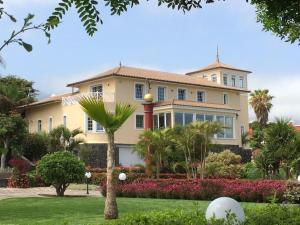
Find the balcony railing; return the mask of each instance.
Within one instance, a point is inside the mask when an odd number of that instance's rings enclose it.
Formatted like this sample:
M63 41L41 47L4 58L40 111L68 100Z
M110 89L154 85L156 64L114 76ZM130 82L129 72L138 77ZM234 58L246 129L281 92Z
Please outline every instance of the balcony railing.
M69 105L73 105L78 104L79 100L83 97L94 97L98 99L102 99L105 102L114 102L115 100L115 94L113 93L94 92L87 92L85 93L80 93L76 95L66 97L62 97L62 104L65 106Z

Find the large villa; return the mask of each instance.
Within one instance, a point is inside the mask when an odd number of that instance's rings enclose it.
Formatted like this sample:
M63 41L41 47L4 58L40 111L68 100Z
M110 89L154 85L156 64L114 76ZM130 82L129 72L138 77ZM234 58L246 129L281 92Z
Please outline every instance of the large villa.
M23 107L26 119L28 120L30 132L48 132L59 125L63 125L70 129L80 128L83 132L80 138L84 138L86 144L91 145L94 153L93 167L105 167L106 151L106 145L107 141L103 127L92 120L85 114L78 102L79 96L94 96L98 98L102 98L108 108L113 110L116 102L125 102L136 106L137 110L126 122L116 134L115 140L117 144L117 162L122 165L133 165L144 161L132 153L133 145L137 142L139 134L144 130L144 96L147 92L154 96L153 128L173 127L179 125L186 125L194 121L218 121L224 125L223 131L214 137L214 144L218 144L228 148L238 148L242 146L240 135L248 130L248 102L247 75L252 72L241 69L222 63L218 58L213 64L195 71L191 71L184 74L180 74L123 66L118 66L93 77L74 82L66 85L72 89L70 93L50 97Z

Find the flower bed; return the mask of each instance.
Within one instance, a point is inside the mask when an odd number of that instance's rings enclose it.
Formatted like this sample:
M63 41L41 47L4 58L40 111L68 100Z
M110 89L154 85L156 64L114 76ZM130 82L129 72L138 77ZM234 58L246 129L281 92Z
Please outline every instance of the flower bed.
M158 180L148 179L146 180L138 180L128 183L118 184L116 188L117 196L128 197L153 198L185 199L206 200L211 200L220 197L225 196L233 198L239 201L252 202L267 202L274 198L279 201L283 201L283 194L286 188L286 184L282 181L264 180L258 180L254 181L250 180L240 180L218 179L206 179L202 180L198 179L189 180L179 179L160 179ZM101 188L103 196L105 196L106 187L104 183Z

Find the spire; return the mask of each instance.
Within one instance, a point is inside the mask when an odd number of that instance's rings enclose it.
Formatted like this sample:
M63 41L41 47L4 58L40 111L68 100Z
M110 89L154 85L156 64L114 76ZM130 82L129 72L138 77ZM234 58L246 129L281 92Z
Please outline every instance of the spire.
M219 56L219 49L217 44L217 49L216 60L219 64L220 61Z
M122 62L120 60L119 65L119 67L122 67Z

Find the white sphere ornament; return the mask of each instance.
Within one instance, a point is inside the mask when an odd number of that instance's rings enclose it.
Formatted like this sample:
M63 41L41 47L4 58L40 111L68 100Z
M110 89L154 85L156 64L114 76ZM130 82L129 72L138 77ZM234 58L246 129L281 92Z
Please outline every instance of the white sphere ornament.
M120 173L119 176L119 180L121 181L125 181L127 177L125 173Z
M228 197L221 197L212 201L209 205L206 211L206 219L209 220L213 218L218 219L226 219L226 214L231 213L235 214L237 221L237 223L246 221L245 220L245 215L240 203L233 199Z
M90 172L86 172L85 175L85 177L89 179L90 177L91 179L91 173Z
M300 184L300 174L297 179Z

